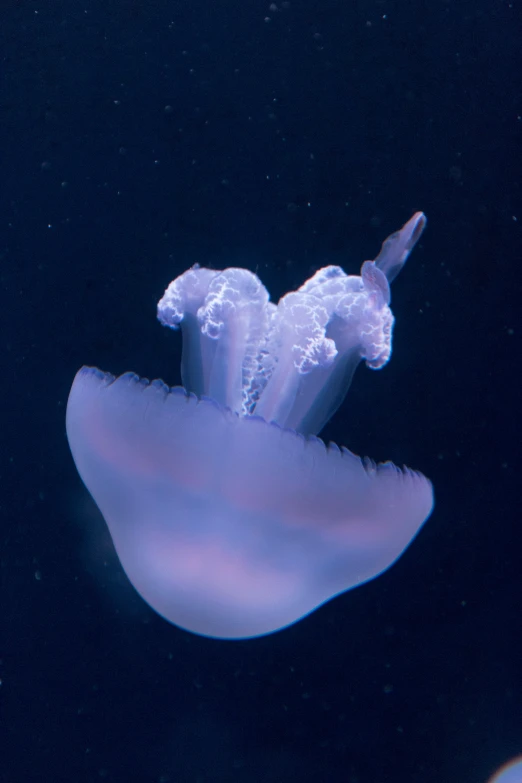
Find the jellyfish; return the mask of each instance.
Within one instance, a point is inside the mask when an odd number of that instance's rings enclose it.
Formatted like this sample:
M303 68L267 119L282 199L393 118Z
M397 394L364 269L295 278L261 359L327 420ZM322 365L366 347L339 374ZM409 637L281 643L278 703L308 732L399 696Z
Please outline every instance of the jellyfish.
M398 559L430 514L433 504L432 485L421 473L389 463L377 464L316 437L341 404L360 360L376 371L390 359L394 317L391 311L389 282L396 277L425 227L426 217L419 212L385 241L376 260L363 262L360 276L348 275L338 266L323 267L296 291L287 294L275 305L258 277L247 269L231 268L220 271L195 266L170 283L157 307L161 324L182 332L181 389L126 373L119 377L84 366L75 377L67 404L66 425L71 452L82 480L105 518L120 562L134 588L155 611L175 625L200 635L224 639L243 639L269 634L297 622L330 599L379 575Z
M522 756L518 756L505 763L488 781L488 783L522 783Z

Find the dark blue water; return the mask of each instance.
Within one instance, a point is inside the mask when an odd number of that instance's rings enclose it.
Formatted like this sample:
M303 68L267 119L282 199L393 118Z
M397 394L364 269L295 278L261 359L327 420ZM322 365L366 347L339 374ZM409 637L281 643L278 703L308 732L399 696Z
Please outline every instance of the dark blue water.
M0 342L2 354L0 655L2 659L0 767L1 783L130 783L454 783L482 783L502 763L522 750L520 459L520 322L522 63L519 2L378 0L238 2L96 0L6 1L0 13ZM195 262L216 267L242 265L258 272L276 300L326 263L341 264L353 274L416 209L427 213L429 226L392 292L396 323L393 361L380 374L358 369L349 397L323 434L360 453L414 466L433 479L438 504L429 522L397 565L380 578L335 600L284 632L254 641L227 643L196 637L167 624L143 603L126 580L101 519L75 471L65 437L64 406L75 371L84 363L179 383L179 342L155 321L155 305L169 281Z

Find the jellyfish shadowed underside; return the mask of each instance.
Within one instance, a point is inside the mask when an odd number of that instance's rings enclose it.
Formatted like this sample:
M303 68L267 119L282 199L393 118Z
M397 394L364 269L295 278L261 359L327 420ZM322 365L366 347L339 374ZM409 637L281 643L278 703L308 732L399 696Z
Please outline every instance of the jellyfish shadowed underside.
M360 276L348 276L336 265L321 269L297 291L286 295L275 306L256 274L234 267L223 271L193 267L171 283L158 305L158 319L166 326L183 331L182 388L170 388L160 381L150 382L128 373L118 378L93 368L81 368L74 381L67 405L67 434L77 469L106 520L120 561L134 587L156 612L183 629L211 637L237 639L268 634L296 622L329 599L382 573L401 555L430 514L433 504L432 484L420 473L388 463L377 465L316 437L342 402L359 361L379 370L390 358L393 322L389 284L400 270L425 227L425 215L417 212L404 227L386 240L376 260L363 262Z

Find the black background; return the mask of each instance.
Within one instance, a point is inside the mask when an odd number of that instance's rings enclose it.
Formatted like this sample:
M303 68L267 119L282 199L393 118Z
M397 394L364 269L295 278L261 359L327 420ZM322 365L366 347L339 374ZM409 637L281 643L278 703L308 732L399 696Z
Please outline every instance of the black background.
M288 3L219 0L5 0L0 11L0 239L2 387L1 454L1 638L1 781L142 781L148 783L462 781L483 783L496 767L522 751L520 459L520 323L522 63L520 3L516 0L292 0ZM155 305L169 281L194 262L219 267L241 264L257 271L276 299L326 263L340 263L351 273L418 209L428 214L429 228L392 290L396 322L393 360L380 374L359 369L345 404L323 434L358 452L419 468L434 481L437 503L430 521L396 566L366 587L344 594L295 626L263 639L234 643L197 638L162 621L134 594L115 557L106 528L76 473L65 438L64 409L72 378L82 363L179 382L179 339L155 321Z

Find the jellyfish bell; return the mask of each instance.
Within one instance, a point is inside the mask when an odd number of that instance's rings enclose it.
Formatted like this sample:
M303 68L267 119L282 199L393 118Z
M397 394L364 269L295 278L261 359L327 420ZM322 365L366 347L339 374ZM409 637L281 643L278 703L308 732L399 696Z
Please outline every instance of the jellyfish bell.
M517 756L504 764L488 781L488 783L522 783L522 756Z
M245 269L212 270L193 267L170 284L157 307L160 322L183 333L182 376L184 388L169 388L159 380L151 383L129 373L117 378L93 368L81 368L73 383L67 407L67 435L78 471L106 520L120 560L133 586L154 610L174 624L204 636L235 639L266 635L296 622L329 599L382 573L401 555L432 511L432 484L419 473L387 463L378 466L334 445L326 446L316 435L341 404L356 366L363 358L369 367L379 370L390 358L393 317L390 308L389 280L395 277L425 227L425 215L417 212L402 229L387 240L375 262L364 262L360 276L348 276L338 267L326 267L275 306L258 277Z

